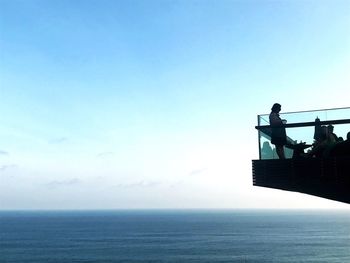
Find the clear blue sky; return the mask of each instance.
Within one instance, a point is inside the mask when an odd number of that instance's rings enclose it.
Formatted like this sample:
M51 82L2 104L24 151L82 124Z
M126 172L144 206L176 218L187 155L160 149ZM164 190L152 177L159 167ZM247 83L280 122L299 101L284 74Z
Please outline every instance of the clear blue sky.
M257 113L268 113L273 102L281 102L283 111L292 111L349 106L350 30L350 1L219 1L209 0L123 1L101 0L71 1L0 0L0 209L169 208L344 207L337 203L294 193L258 188L251 185L251 160L258 156L257 134L254 128Z

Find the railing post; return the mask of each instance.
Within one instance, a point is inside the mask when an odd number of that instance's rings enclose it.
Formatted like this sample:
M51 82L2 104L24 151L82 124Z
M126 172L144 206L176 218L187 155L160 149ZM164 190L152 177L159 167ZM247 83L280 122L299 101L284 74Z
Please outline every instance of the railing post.
M261 160L261 149L260 134L260 130L258 130L258 138L259 152L259 160ZM258 122L258 126L260 126L260 115L257 116Z

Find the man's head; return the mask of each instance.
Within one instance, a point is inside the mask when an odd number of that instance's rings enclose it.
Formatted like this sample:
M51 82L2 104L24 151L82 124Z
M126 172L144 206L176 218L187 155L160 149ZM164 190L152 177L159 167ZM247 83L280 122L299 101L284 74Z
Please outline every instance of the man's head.
M330 124L330 125L327 126L329 132L332 133L333 133L334 127L334 126Z

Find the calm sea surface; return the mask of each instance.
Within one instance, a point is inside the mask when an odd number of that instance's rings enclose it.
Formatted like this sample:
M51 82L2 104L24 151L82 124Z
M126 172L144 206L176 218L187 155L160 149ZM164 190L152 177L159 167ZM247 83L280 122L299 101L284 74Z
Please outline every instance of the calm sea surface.
M350 211L262 211L232 210L222 211L214 210L206 211L136 210L130 211L34 212L0 212L0 262L19 263L64 262L209 262L213 263L220 262L304 262L345 263L350 262Z

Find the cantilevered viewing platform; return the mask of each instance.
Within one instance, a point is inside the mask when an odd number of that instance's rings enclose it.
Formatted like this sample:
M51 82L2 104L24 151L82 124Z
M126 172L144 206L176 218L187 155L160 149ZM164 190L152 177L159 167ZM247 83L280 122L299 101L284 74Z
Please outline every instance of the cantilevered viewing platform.
M253 160L253 185L258 186L303 193L346 203L350 204L350 139L347 139L347 135L350 131L350 107L346 108L342 108L310 111L281 113L280 115L282 119L286 119L288 123L280 126L286 127L287 138L288 144L285 148L286 159L282 160L278 159L274 145L271 144L271 128L269 124L269 114L258 115L258 126L255 127L258 131L259 153L259 160ZM339 139L336 143L331 144L331 146L323 148L315 154L309 154L307 153L314 150L315 133L321 126L334 125L334 132Z

